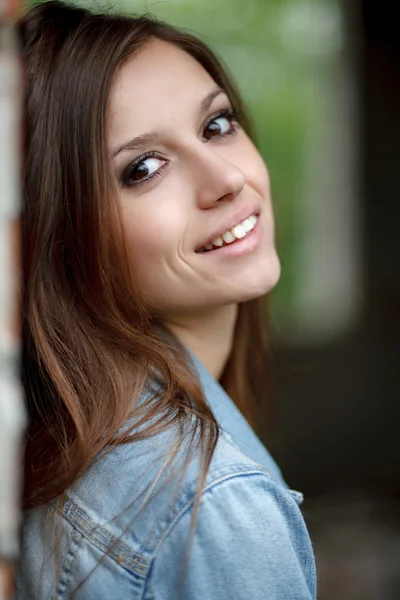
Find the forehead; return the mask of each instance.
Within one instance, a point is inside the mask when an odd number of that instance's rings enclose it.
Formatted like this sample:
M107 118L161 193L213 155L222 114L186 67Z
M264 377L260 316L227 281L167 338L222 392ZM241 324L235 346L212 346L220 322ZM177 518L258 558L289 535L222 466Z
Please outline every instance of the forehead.
M113 140L128 133L139 134L149 128L159 128L178 117L181 119L197 108L202 100L216 84L206 70L190 55L173 45L160 40L155 40L150 42L124 64L118 73L112 87L110 97L110 134Z

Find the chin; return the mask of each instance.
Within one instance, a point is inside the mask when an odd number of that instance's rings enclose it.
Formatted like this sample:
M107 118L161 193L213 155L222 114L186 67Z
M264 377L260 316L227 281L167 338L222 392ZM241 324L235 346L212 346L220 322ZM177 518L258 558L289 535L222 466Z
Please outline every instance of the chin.
M251 300L268 294L277 284L279 281L281 273L281 265L278 256L274 253L266 265L263 265L263 268L257 270L257 276L255 277L253 272L252 277L247 277L243 278L243 283L241 287L243 291L241 294L241 301Z
M261 276L259 271L256 278L254 277L254 273L250 276L238 278L236 281L237 286L234 290L230 289L229 298L224 298L224 302L233 302L240 303L255 299L266 295L276 286L280 279L281 269L280 263L278 259L268 263L268 268L263 270Z

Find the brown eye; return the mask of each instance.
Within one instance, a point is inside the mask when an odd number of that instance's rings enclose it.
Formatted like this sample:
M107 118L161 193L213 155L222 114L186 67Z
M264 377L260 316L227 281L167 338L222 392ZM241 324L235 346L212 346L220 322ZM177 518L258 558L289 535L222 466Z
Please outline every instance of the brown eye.
M161 166L160 163L162 164L166 162L159 159L150 157L144 160L134 166L130 173L130 178L134 181L139 181L146 178L154 173Z
M151 180L159 174L164 166L166 165L167 161L156 156L151 155L149 156L144 156L140 158L131 165L128 168L122 176L121 181L124 186L131 187Z
M203 135L206 140L210 139L213 137L226 135L232 132L233 128L232 119L227 116L219 116L210 121L206 127Z

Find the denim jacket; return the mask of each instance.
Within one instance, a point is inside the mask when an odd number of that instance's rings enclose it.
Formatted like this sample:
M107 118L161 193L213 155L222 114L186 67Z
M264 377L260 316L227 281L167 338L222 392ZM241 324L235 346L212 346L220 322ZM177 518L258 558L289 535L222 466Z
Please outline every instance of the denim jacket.
M55 511L52 503L27 511L24 520L20 559L17 568L17 599L22 600L207 600L211 599L262 600L303 600L316 598L315 564L310 540L298 505L302 500L301 494L288 489L276 464L232 401L208 371L194 358L205 395L221 428L221 432L203 489L193 536L191 527L200 461L194 455L177 485L167 458L176 436L173 427L151 438L117 447L105 455L78 481L69 489L61 518ZM61 562L57 565L53 559L53 545L61 543Z

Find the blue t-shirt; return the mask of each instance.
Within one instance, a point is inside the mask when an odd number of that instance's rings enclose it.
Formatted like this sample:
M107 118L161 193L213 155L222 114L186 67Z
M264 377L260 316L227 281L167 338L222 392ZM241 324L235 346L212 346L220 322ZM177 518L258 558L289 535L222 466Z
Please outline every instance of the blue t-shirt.
M308 533L298 506L302 499L301 494L288 489L276 464L237 408L218 383L197 359L193 357L206 398L221 428L221 432L202 492L195 530L191 537L191 528L199 471L199 458L195 452L184 472L185 438L176 448L177 452L173 462L169 461L170 449L177 445L178 431L174 426L150 438L119 446L103 456L86 474L69 489L62 516L57 514L52 503L27 511L24 520L21 555L17 570L17 599L22 600L134 600L207 600L211 599L262 600L307 600L316 598L316 582L314 558ZM54 561L54 547L61 547L61 563Z

